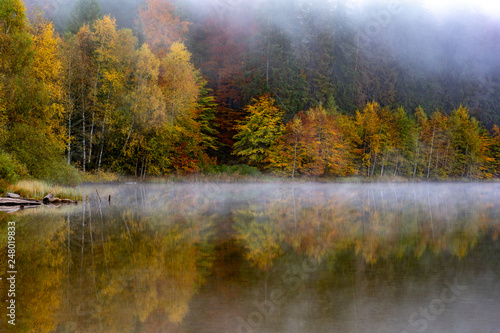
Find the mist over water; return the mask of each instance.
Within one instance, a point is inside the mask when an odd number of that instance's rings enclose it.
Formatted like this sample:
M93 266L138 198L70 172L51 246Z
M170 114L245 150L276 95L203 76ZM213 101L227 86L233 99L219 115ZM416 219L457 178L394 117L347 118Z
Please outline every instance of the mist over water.
M500 323L497 311L500 305L500 223L500 185L479 183L421 184L336 184L332 183L224 184L175 183L171 184L125 184L82 187L89 196L89 203L61 209L36 209L8 216L16 222L19 235L18 256L23 259L19 267L19 303L33 316L20 316L18 324L29 331L42 324L48 331L104 331L241 332L461 332L496 332ZM46 299L47 307L42 309L38 306L40 299ZM96 189L104 201L98 203Z

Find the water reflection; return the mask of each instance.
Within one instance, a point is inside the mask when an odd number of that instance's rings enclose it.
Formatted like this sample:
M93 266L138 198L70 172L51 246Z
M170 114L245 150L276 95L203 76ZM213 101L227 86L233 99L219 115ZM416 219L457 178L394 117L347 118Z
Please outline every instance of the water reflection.
M16 331L61 332L307 332L313 331L372 332L460 331L457 327L493 332L498 326L499 288L500 259L499 243L500 187L494 184L352 185L317 184L313 185L170 184L103 186L98 189L102 197L112 195L112 204L99 203L92 194L89 203L74 207L25 211L7 217L17 221L18 295L19 312ZM6 226L2 223L2 235L6 235ZM471 310L481 311L471 318ZM3 260L1 272L7 271ZM3 246L2 259L7 257Z

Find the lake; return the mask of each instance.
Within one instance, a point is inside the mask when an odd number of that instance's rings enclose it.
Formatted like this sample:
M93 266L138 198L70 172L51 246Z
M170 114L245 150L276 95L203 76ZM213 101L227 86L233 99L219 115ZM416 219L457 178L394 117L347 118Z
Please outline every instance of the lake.
M318 183L248 184L174 184L131 184L83 186L83 192L89 195L89 202L74 206L25 210L8 216L8 221L16 221L16 327L8 325L3 314L0 331L11 332L407 332L500 332L500 184L491 183L429 184L322 184ZM6 297L6 242L7 226L4 222L0 228L2 235L2 297ZM97 199L96 188L104 201Z

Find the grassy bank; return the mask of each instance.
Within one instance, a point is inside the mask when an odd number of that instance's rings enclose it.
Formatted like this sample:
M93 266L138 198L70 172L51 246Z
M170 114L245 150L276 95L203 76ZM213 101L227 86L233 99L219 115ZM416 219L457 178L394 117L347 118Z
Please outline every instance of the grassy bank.
M13 185L9 185L7 189L9 193L10 192L19 194L21 197L26 198L42 200L48 193L52 194L56 197L63 199L82 200L82 193L78 188L74 187L69 187L54 185L41 181L33 180L22 180Z

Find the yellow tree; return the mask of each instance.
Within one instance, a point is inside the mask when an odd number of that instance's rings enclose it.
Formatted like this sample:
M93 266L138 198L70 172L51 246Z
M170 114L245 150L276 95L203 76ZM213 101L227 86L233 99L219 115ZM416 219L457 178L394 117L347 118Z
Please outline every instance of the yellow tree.
M324 172L324 159L322 155L321 146L324 140L323 133L323 126L326 124L319 124L315 118L321 118L313 109L305 113L301 112L296 116L300 119L301 128L300 126L298 134L299 148L296 155L294 152L295 171L303 175L321 176Z
M64 128L61 123L65 110L62 104L61 63L58 52L58 39L55 34L52 24L43 19L41 12L34 12L32 25L25 19L23 6L15 0L0 2L1 66L0 77L4 79L1 85L10 92L5 97L5 104L8 117L9 137L6 141L5 149L26 165L33 176L52 180L70 169L62 164L62 155L66 138Z
M0 79L3 90L9 91L9 94L3 94L8 125L11 126L18 122L29 118L28 112L31 108L18 102L21 98L26 97L26 92L24 88L24 79L23 74L29 76L29 71L32 60L32 37L29 31L28 21L25 15L25 9L22 1L18 0L0 1Z
M62 120L66 111L63 104L62 67L62 63L59 54L59 48L60 40L55 34L52 22L46 21L43 17L43 13L36 12L31 25L34 53L33 51L32 77L38 82L43 84L43 89L45 92L45 103L39 106L38 117L46 127L45 133L49 137L51 141L57 144L62 151L66 139L66 132L60 120Z
M31 27L33 38L34 53L33 62L33 73L36 79L45 83L50 97L54 100L60 100L62 93L62 89L60 79L62 68L62 63L59 57L58 48L60 41L58 37L55 34L52 22L47 21L42 17L43 13L36 12L35 17L32 21Z
M200 91L197 78L197 72L194 66L191 62L191 55L183 43L175 42L170 47L168 54L161 59L159 80L158 81L163 93L166 107L166 111L171 123L179 116L187 113L195 108Z
M156 56L152 52L146 43L140 50L138 54L137 66L134 74L135 78L135 86L131 93L132 107L134 111L132 117L139 122L139 126L146 128L151 128L160 127L165 120L165 108L164 101L161 94L161 91L157 84L159 74L160 62Z
M314 136L318 144L319 154L325 175L336 176L345 176L352 173L351 163L352 163L349 149L349 145L342 132L339 125L340 117L338 114L330 114L326 112L326 110L321 107L309 111L308 115L311 119L311 123L314 127Z
M105 57L110 59L109 66L104 67L102 73L102 81L100 89L101 99L99 105L100 105L102 120L101 119L100 149L97 167L100 171L103 159L104 152L109 150L109 145L110 141L107 136L106 133L117 129L118 125L115 121L119 110L123 108L128 102L125 98L133 85L129 79L133 76L138 53L136 49L137 39L129 29L120 29L118 33L108 56Z
M19 73L28 66L31 60L31 37L28 32L28 28L24 5L21 0L7 0L0 2L0 74L10 75ZM7 80L7 77L2 78Z
M420 106L415 111L415 142L413 158L413 178L417 177L417 171L421 169L423 173L424 163L424 156L425 146L424 141L427 136L429 125L428 118L424 111Z
M90 136L88 162L90 164L92 160L93 147L94 143L94 136L96 132L96 127L97 117L102 119L104 116L98 112L104 109L98 101L98 93L102 86L105 86L105 80L108 81L108 95L111 91L111 87L109 80L115 81L116 71L112 71L114 66L118 60L113 52L118 36L115 19L112 19L108 14L101 19L95 21L93 25L92 38L94 42L95 54L95 59L92 61L97 64L96 71L93 78L92 99L92 120L90 130Z
M283 111L276 107L273 99L266 95L254 100L252 105L248 105L245 109L248 114L245 120L235 127L239 132L233 137L236 141L234 144L234 154L241 157L245 161L252 165L262 168L265 161L269 154L269 149L274 146L278 138L282 135L284 128L282 121Z
M451 113L450 120L450 126L451 144L454 150L454 160L452 164L451 174L458 177L462 177L481 178L485 176L484 171L485 164L488 160L486 155L487 147L487 141L485 137L482 133L482 129L477 120L469 115L468 110L462 106Z
M65 38L62 41L59 48L60 55L59 56L63 64L63 74L62 78L65 89L63 90L66 103L65 102L67 113L67 137L66 141L67 145L66 149L67 159L67 164L70 164L71 160L73 146L72 145L75 140L72 130L73 130L73 113L75 105L74 101L75 101L76 92L74 88L77 84L75 80L76 75L76 66L78 49L75 35Z
M393 175L396 176L400 174L409 176L413 168L413 163L416 142L417 138L417 134L415 130L415 123L413 119L409 117L404 108L399 107L394 114L393 121L389 126L390 137L393 150L392 156L392 160L394 167Z
M337 112L332 115L334 116L336 125L340 132L342 136L343 141L346 145L346 149L345 153L347 157L345 161L349 163L346 166L346 174L352 175L358 173L355 163L356 156L361 156L363 150L361 144L361 140L359 136L358 129L355 122L355 118Z
M318 176L322 176L326 175L335 176L347 175L352 173L350 153L350 149L346 139L345 140L337 122L337 115L329 114L321 107L312 109L305 113L301 112L295 116L293 120L286 125L283 135L278 139L274 147L272 147L269 156L270 168L279 170L284 173L293 177L297 174Z
M291 121L287 123L281 136L277 139L275 145L269 148L269 153L267 160L269 163L269 168L279 174L290 175L294 178L298 170L302 168L300 155L302 148L302 141L301 139L303 131L303 126L301 117L297 115Z
M5 81L4 87L9 90L8 108L12 110L9 114L11 124L24 123L29 121L31 126L35 126L41 129L44 125L50 127L47 132L51 132L51 126L55 126L58 121L51 121L63 111L59 104L62 94L60 79L61 63L58 57L58 41L51 22L42 19L43 13L37 11L33 13L34 18L31 25L24 16L24 7L16 1L3 1L0 5L0 27L2 27L0 35L0 74Z
M332 124L327 124L328 120L324 109L321 107L316 109L312 109L305 113L303 121L305 129L304 133L305 135L304 140L305 160L303 172L304 174L318 176L323 175L325 171L325 164L328 152L326 148L327 136L326 131Z
M379 115L381 123L380 135L379 139L380 143L380 176L384 176L385 171L386 173L386 168L389 168L394 161L394 157L397 153L398 148L396 147L400 138L401 134L398 124L397 118L398 113L386 107L379 110Z
M77 81L77 94L79 107L81 111L81 133L82 143L81 147L82 163L83 172L86 173L87 159L87 131L89 102L88 97L92 90L92 75L95 71L95 64L92 60L92 55L94 48L94 41L92 31L88 25L84 25L80 29L76 36L77 50L78 50L77 59L75 63L77 76L75 78Z
M358 129L358 135L361 141L360 150L362 149L361 158L362 166L366 171L366 176L373 176L381 151L382 122L379 116L380 112L380 107L378 103L374 102L369 102L362 112L356 111L355 122Z
M205 152L207 136L203 135L200 123L196 121L199 115L197 111L200 92L200 82L198 74L190 60L191 55L182 43L172 43L169 54L159 57L152 52L148 44L144 44L138 53L133 75L133 84L128 96L130 108L124 115L125 127L124 125L125 142L122 149L129 169L136 169L140 166L139 174L163 174L175 170L182 173L197 172L201 166L210 164L209 159Z
M494 176L499 176L500 174L500 128L496 125L494 125L492 130L491 131L491 143L489 151L490 170Z
M427 179L431 175L431 170L435 169L434 173L436 177L443 176L448 176L444 167L440 169L441 165L445 166L448 161L448 157L450 153L450 141L448 127L448 117L444 115L440 112L436 110L432 115L429 121L429 133L426 137L431 138L429 155L427 161Z
M162 127L166 117L165 112L165 102L160 88L158 82L160 63L159 59L152 53L148 45L144 44L137 54L137 60L133 74L134 80L132 88L127 97L130 104L129 112L125 116L125 121L127 124L121 127L122 132L126 136L122 151L125 157L129 159L144 159L147 148L148 137L154 135L155 131Z

